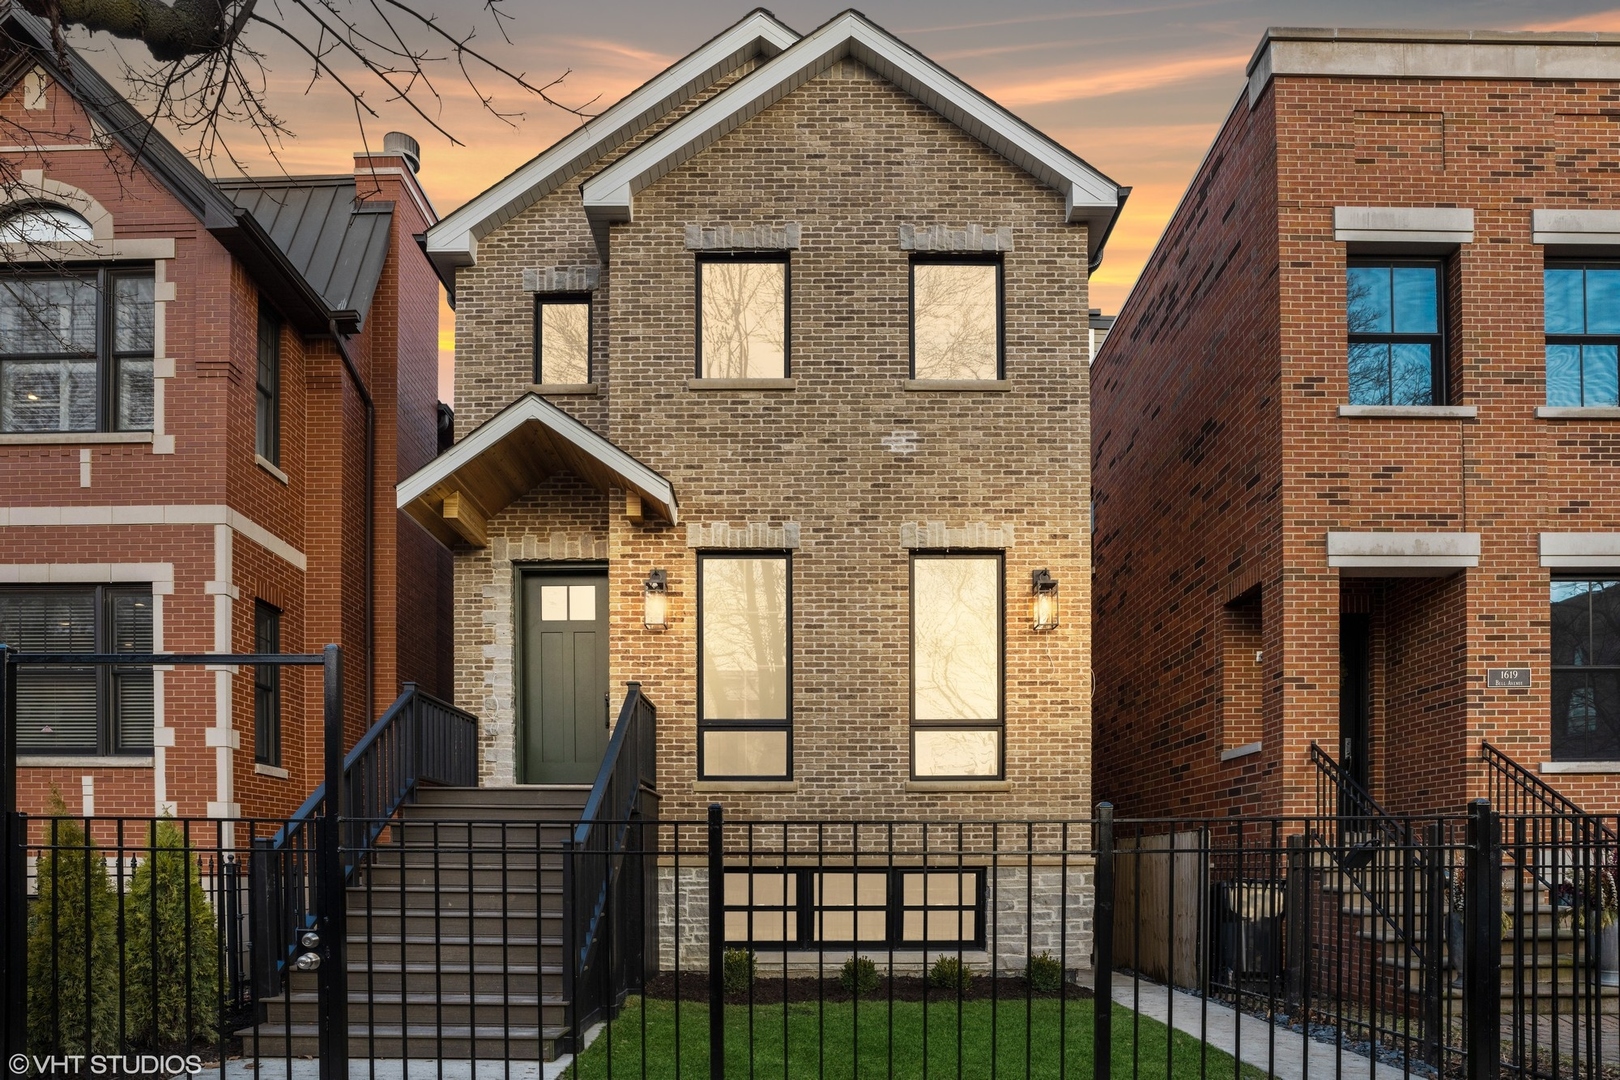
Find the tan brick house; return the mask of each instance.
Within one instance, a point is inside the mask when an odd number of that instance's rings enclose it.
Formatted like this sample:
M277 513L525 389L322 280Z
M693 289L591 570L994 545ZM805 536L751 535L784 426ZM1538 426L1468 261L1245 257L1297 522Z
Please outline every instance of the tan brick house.
M399 505L456 551L456 703L480 715L484 784L590 784L627 681L636 681L656 707L661 816L693 820L714 800L736 819L1009 819L1081 817L1090 805L1087 281L1127 192L860 15L846 12L804 37L756 11L428 231L426 249L452 288L457 314L457 445L399 487ZM1032 622L1036 588L1052 626Z
M22 651L212 652L301 651L336 642L346 649L346 723L353 741L410 679L448 695L449 555L392 504L395 481L437 452L437 279L413 238L437 219L416 178L415 142L390 134L383 152L357 156L341 175L214 183L160 136L83 60L69 51L64 72L43 23L5 4L0 26L0 410L0 640ZM288 815L321 778L321 682L298 671L190 668L22 671L18 690L19 810L41 813L54 787L75 813L229 818Z
M1593 813L1620 810L1620 584L1620 501L1612 472L1620 431L1615 354L1620 318L1620 229L1613 102L1620 89L1620 38L1612 34L1270 30L1258 45L1244 87L1094 364L1097 793L1127 814L1308 813L1316 808L1312 742L1393 812L1454 811L1488 791L1485 741Z

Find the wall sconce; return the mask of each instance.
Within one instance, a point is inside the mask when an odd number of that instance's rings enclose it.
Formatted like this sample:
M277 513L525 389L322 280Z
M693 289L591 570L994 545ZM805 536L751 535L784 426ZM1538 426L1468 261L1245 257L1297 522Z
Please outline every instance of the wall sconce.
M667 571L660 569L651 570L644 584L645 590L644 625L648 630L664 630L668 623L668 600Z
M1058 595L1058 582L1052 577L1047 569L1043 568L1032 572L1031 607L1031 621L1033 630L1039 632L1048 631L1057 627L1059 623Z

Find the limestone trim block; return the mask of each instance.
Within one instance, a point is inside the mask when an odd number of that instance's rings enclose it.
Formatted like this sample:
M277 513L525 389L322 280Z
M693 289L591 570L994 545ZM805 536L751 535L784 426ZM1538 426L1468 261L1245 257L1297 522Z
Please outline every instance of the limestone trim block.
M724 225L706 226L690 223L684 227L685 246L688 250L709 251L740 250L794 250L800 247L801 228L798 223L790 222L779 226L762 225L744 226Z
M801 528L798 522L785 522L776 527L764 522L751 522L739 527L724 522L704 524L694 523L688 524L686 546L693 549L735 549L794 550L800 547Z
M945 522L934 521L923 523L903 523L900 528L900 547L907 549L969 549L1004 550L1014 547L1014 530L1011 524L970 523L960 527L950 527Z
M539 293L591 292L598 288L600 281L600 268L595 265L584 265L580 264L538 268L526 268L522 270L523 292Z
M898 228L898 243L901 250L925 252L1002 252L1014 250L1011 226L968 225L962 228L954 228L941 224L926 225L902 224Z

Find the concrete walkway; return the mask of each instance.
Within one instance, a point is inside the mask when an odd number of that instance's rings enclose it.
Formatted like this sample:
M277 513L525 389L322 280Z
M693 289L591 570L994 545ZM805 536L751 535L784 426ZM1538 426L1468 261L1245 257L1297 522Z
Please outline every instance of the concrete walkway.
M558 1080L572 1067L573 1055L569 1054L551 1062L525 1061L459 1061L366 1059L350 1060L349 1080ZM242 1059L227 1060L223 1072L216 1066L205 1068L197 1074L184 1074L172 1080L319 1080L319 1061L312 1059L292 1059L290 1072L287 1059L260 1059L256 1069ZM585 1043L588 1049L605 1027L599 1024L585 1032Z
M1129 975L1114 975L1113 1002L1139 1011L1142 1016L1173 1024L1174 1028L1207 1042L1214 1047L1283 1080L1398 1080L1406 1075L1400 1068L1380 1063L1375 1068L1369 1057L1335 1047L1223 1005L1182 991L1171 992L1161 984L1146 981L1134 982Z

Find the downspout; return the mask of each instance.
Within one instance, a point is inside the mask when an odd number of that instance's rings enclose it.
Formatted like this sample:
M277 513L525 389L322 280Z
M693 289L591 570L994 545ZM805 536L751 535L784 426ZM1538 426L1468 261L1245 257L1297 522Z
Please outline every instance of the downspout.
M355 366L335 318L329 318L329 328L344 368L360 397L365 409L365 454L366 466L364 486L365 500L364 534L365 586L363 612L366 659L365 684L365 714L367 726L374 719L375 689L374 556L375 415L374 403L364 381Z

